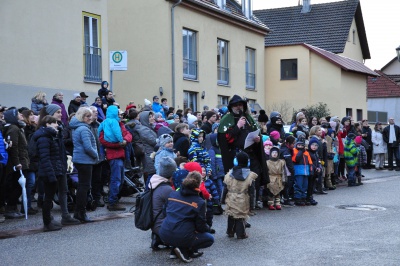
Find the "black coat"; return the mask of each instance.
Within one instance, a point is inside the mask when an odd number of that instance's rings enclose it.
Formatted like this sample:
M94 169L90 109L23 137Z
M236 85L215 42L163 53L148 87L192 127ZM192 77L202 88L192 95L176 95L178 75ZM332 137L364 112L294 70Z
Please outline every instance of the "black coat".
M49 182L57 182L57 177L65 174L63 165L63 161L62 156L60 152L60 147L59 142L57 138L57 132L52 128L44 127L40 127L34 134L32 138L36 141L37 153L39 156L39 161L38 176L43 180Z
M400 127L396 125L394 125L394 128L396 137L396 141L394 143L390 144L389 143L390 137L389 139L390 131L390 124L383 129L382 135L384 142L391 146L392 147L397 147L399 146L400 138Z
M188 158L188 151L190 147L190 142L188 137L183 134L179 132L175 133L173 139L174 145L173 147L176 153L177 152L179 151L180 156L182 156Z
M76 113L80 107L81 103L79 102L78 104L75 100L71 100L71 101L68 107L68 114L71 115L72 113Z

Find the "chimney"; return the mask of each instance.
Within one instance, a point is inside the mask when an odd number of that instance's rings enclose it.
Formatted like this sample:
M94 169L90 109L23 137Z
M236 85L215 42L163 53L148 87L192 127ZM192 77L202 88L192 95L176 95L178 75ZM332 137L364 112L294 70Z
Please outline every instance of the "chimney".
M311 10L311 0L303 0L303 4L302 8L301 13L309 13Z
M251 20L253 16L253 11L252 4L253 0L244 0L240 1L242 2L242 11L245 17L246 17Z

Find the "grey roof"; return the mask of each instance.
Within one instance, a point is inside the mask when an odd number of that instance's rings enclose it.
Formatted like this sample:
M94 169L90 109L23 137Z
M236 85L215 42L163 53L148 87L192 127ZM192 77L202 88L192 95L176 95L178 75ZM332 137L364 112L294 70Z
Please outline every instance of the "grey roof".
M253 12L262 22L268 26L271 31L265 38L265 47L301 43L307 43L312 45L334 53L343 53L351 27L353 18L355 18L362 51L364 59L370 59L370 54L360 5L359 0L347 0L343 1L320 4L312 4L310 13L301 13L302 6L287 7L274 9L254 10Z

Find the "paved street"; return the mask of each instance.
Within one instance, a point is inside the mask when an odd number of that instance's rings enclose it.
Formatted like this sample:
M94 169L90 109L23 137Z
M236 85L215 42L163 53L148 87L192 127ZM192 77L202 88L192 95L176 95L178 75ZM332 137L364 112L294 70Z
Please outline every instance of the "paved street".
M399 172L365 170L366 180L363 186L350 188L342 186L326 195L314 196L319 203L316 207L299 207L285 208L281 211L269 211L265 209L257 212L250 220L252 227L248 230L249 238L245 240L231 239L225 236L226 216L216 216L214 222L216 231L215 244L201 257L194 260L190 265L366 265L400 265L400 207L399 202L400 180ZM120 213L110 217L110 213L103 207L88 215L107 220L77 226L65 227L59 232L41 233L41 215L30 216L28 220L10 221L0 224L0 251L0 265L184 265L178 260L170 260L168 251L153 252L150 248L150 232L142 232L134 227L133 216L128 213ZM374 205L385 208L382 210L358 210L340 209L335 206L355 204ZM132 207L133 198L124 198L127 207ZM55 207L55 219L60 219L58 206ZM7 234L18 236L7 239Z

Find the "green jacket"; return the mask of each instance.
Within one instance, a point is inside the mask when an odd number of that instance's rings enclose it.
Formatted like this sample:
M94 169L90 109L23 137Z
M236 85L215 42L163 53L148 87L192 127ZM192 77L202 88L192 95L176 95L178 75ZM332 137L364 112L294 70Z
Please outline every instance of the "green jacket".
M344 155L345 161L348 167L353 167L357 164L358 160L358 149L355 144L354 140L347 138L346 137L344 148Z

